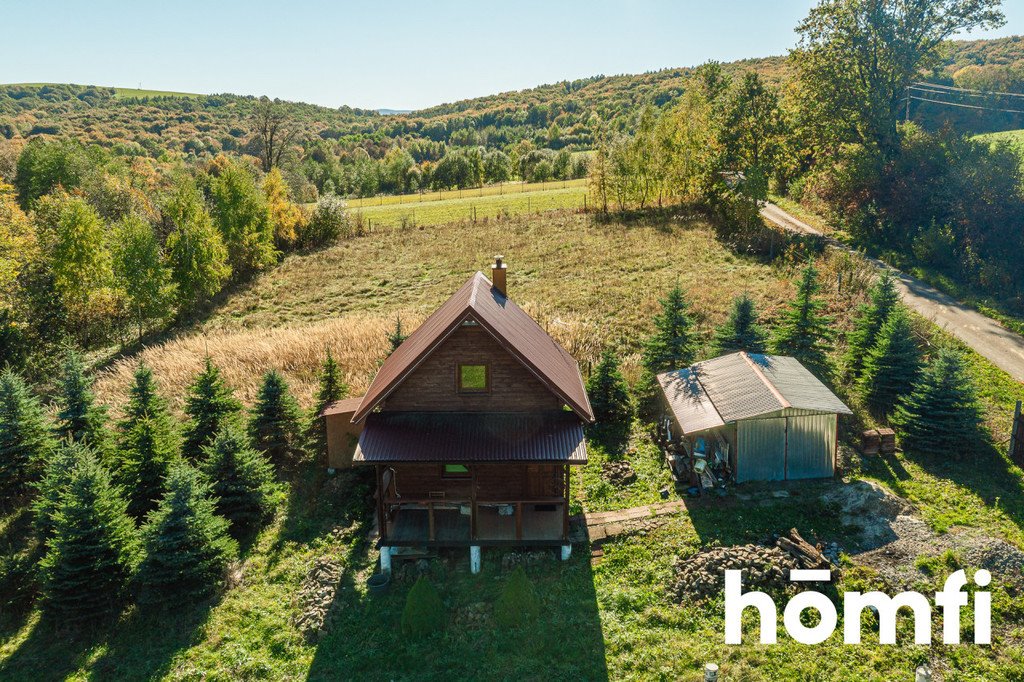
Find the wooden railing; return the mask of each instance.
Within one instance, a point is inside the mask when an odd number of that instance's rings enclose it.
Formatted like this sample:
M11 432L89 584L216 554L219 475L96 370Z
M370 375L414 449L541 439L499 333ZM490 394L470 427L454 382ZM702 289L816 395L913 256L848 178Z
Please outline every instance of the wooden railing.
M565 505L563 512L563 538L568 536L568 501L563 497L548 497L510 500L492 499L446 498L421 498L387 497L384 501L385 509L389 506L397 506L400 513L402 506L415 505L426 509L428 513L428 537L431 542L436 540L435 506L439 505L450 506L467 504L471 506L471 513L470 518L472 539L477 539L477 510L479 506L508 505L515 507L515 540L523 540L522 520L523 516L523 505L538 504Z

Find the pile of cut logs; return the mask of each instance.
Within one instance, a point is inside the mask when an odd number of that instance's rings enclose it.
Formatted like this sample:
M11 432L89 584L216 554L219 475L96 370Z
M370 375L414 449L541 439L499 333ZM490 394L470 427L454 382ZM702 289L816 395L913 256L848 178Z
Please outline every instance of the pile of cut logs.
M830 569L830 561L822 554L821 547L812 545L808 542L794 528L789 531L788 535L781 536L776 540L776 545L796 560L800 567L806 569Z

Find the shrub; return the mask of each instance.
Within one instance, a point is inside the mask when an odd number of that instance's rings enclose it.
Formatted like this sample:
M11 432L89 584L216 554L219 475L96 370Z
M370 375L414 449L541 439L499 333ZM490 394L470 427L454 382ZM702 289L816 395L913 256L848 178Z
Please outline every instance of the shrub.
M426 637L442 629L444 624L444 606L440 596L433 585L425 576L421 576L413 586L408 595L401 619L401 629L404 635L414 638L421 638Z
M195 601L212 594L222 580L227 564L237 553L237 544L228 534L228 522L215 514L215 504L209 496L210 488L197 471L185 463L179 463L171 471L166 482L167 492L142 529L145 558L139 568L137 579L140 589L140 602L181 604L180 599Z
M514 628L523 626L533 621L539 615L540 607L539 600L534 586L520 565L513 573L507 582L495 605L495 618L499 625L506 628Z
M318 201L307 224L301 228L299 240L303 247L309 248L331 244L349 233L349 216L345 201L334 194L325 194Z

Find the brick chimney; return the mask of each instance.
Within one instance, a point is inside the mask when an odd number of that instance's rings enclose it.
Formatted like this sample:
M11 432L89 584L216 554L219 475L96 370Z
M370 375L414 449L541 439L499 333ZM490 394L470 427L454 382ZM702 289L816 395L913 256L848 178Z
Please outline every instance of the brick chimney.
M496 255L494 264L492 266L492 287L505 296L507 296L507 285L506 274L507 266L501 255Z

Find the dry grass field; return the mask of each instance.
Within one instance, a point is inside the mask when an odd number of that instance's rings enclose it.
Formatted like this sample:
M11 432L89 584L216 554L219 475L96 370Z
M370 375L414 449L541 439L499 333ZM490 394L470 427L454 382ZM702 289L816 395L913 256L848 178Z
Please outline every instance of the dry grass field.
M409 332L477 270L485 271L496 253L507 256L510 294L585 365L595 359L606 341L624 351L627 375L635 378L639 345L658 309L658 299L678 280L686 291L699 328L705 335L724 318L733 296L747 290L769 316L791 295L787 272L734 253L717 242L710 227L700 218L681 218L665 224L603 224L584 214L549 213L469 224L457 223L422 229L386 230L346 241L323 251L293 256L233 294L204 320L140 354L151 365L177 410L183 403L184 391L208 351L246 402L254 396L260 374L273 367L285 373L303 405L312 397L317 367L325 348L331 348L354 392L364 390L386 352L386 335L399 315ZM122 357L102 373L97 389L116 412L139 356Z

